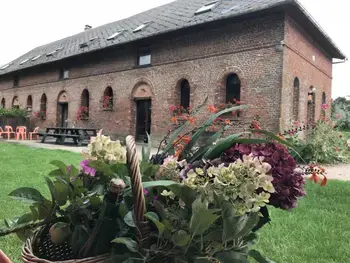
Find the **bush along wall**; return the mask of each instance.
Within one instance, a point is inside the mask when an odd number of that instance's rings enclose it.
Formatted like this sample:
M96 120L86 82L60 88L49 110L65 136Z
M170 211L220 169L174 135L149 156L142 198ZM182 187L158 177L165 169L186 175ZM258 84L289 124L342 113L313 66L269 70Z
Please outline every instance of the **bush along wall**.
M29 121L27 117L27 113L26 111L22 109L13 108L11 109L0 109L0 127L2 127L2 128L7 125L9 125L13 127L14 128L18 126L29 126Z

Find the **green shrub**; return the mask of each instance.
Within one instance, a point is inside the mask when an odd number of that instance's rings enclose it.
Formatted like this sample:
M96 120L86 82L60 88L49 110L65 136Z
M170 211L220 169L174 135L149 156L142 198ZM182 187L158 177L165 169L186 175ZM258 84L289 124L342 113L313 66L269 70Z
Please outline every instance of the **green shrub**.
M288 140L292 142L300 155L301 156L295 156L298 161L304 161L308 163L316 163L331 164L345 162L349 161L349 149L346 141L346 137L338 129L334 128L334 126L331 122L318 121L314 127L310 130L309 130L305 140L300 139L297 134L289 137Z
M13 117L26 117L27 115L27 114L26 110L15 108L8 109L2 108L0 108L0 116Z
M350 130L350 101L343 97L338 97L332 104L332 118L336 123L337 127L338 127L343 130Z

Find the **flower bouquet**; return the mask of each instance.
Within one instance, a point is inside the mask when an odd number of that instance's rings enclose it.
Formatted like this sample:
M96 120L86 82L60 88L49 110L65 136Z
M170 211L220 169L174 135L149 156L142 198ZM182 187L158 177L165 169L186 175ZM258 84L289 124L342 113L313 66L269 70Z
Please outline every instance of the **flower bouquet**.
M148 138L149 146L142 149L142 159L140 163L133 138L129 135L126 140L126 152L119 142L112 142L108 137L99 136L89 145L80 169L56 161L51 163L59 168L50 173L56 180L46 179L52 196L49 201L37 191L30 188L19 188L9 195L15 198L32 201L31 212L13 221L7 221L9 229L0 231L0 235L4 233L16 232L22 237L30 236L24 248L23 257L28 260L38 257L45 258L53 261L93 257L94 262L110 261L128 263L139 262L156 263L161 262L182 263L220 262L224 263L239 262L249 262L252 258L259 262L273 262L252 248L257 239L259 229L270 221L268 204L288 211L297 206L298 199L304 195L305 175L309 175L312 180L325 186L326 180L322 167L310 166L306 170L298 171L294 159L287 149L293 151L292 145L280 136L264 130L255 122L251 129L243 133L226 135L233 123L219 119L227 113L245 110L246 106L241 105L219 110L211 104L208 108L212 114L208 119L196 126L195 116L201 111L205 103L193 110L187 120L169 132L159 146L157 154L150 156L152 139ZM198 144L209 127L216 131L204 143ZM55 248L68 253L62 253L47 251L45 247ZM65 254L64 258L56 258L51 255Z

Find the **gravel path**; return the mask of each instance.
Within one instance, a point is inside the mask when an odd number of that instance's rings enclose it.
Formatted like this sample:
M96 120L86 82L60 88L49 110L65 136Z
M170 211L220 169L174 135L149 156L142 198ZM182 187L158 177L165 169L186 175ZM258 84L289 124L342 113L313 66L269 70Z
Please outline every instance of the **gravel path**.
M333 179L346 181L350 181L350 164L339 164L341 165L329 166L325 167L327 174L328 175L326 175L328 179Z

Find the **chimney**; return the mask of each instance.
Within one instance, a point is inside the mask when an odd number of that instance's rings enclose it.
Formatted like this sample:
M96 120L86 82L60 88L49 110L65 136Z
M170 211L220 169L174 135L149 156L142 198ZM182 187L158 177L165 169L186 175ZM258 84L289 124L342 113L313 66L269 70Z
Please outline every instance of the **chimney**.
M92 28L93 27L89 25L85 25L84 31L88 30Z

